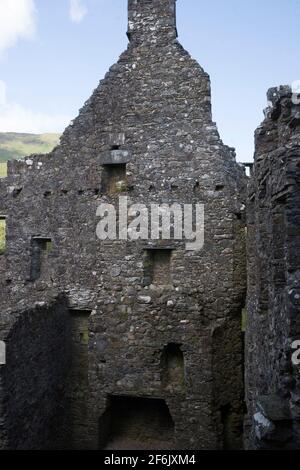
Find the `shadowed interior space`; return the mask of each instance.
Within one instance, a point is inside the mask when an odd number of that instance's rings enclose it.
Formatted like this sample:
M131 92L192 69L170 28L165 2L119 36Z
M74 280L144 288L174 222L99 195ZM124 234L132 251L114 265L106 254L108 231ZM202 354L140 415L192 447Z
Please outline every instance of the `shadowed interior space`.
M171 449L173 444L174 424L167 405L165 401L160 399L152 399L135 397L111 396L108 401L108 406L106 411L99 420L99 448L110 450L116 449L121 450L144 450Z

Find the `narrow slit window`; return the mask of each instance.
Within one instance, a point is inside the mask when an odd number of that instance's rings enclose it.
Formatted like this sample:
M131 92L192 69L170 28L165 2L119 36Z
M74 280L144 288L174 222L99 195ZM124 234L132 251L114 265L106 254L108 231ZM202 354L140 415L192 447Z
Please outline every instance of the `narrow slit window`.
M0 254L5 252L6 247L6 216L0 216Z
M126 191L126 164L109 164L104 166L103 183L104 189L106 193L111 194L122 192Z
M53 244L50 238L37 237L33 237L31 244L31 268L30 277L31 281L35 281L40 277L47 262L48 256L50 252L51 252L53 248Z
M74 420L74 433L79 436L82 431L81 422L82 424L82 412L85 408L86 402L86 397L88 393L88 381L89 359L88 357L89 351L88 347L89 343L89 320L92 310L69 309L69 327L70 325L69 335L71 359L68 378L70 395L70 411Z

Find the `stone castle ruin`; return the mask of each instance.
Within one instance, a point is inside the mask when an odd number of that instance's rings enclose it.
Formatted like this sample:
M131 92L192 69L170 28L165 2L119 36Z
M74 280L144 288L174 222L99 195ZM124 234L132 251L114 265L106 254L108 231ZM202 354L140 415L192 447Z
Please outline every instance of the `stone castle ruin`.
M300 340L300 146L300 98L292 93L290 87L281 87L277 89L270 89L267 96L271 106L266 110L266 118L256 133L256 147L254 168L248 187L247 221L248 239L248 323L246 338L246 391L249 419L253 420L249 439L251 448L258 445L265 449L279 448L292 449L300 449L300 360L296 364L292 359L294 342Z
M128 48L100 83L75 120L65 131L58 146L49 155L33 155L21 161L9 161L8 176L0 181L0 218L6 222L6 247L0 258L1 309L0 318L0 345L5 348L5 359L0 366L0 449L234 449L249 448L296 448L300 446L300 393L299 370L291 360L293 340L300 339L299 306L299 246L300 122L299 105L293 103L291 89L281 88L270 92L271 107L263 124L257 131L255 163L249 179L243 166L236 163L234 150L223 144L211 115L210 78L177 41L175 0L128 0ZM126 196L130 204L205 205L204 247L200 250L187 250L185 239L99 239L96 234L99 204L118 206L119 198ZM246 338L242 330L242 313L246 304L248 258L248 316Z

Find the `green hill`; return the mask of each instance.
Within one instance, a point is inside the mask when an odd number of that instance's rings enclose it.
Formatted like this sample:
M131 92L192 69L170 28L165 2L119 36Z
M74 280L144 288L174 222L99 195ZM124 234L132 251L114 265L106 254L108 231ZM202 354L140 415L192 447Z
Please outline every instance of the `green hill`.
M18 158L29 155L35 153L48 153L58 144L60 135L58 134L42 134L4 133L0 133L0 162L4 162L8 160Z
M38 134L16 133L0 133L0 177L5 177L7 171L6 164L7 160L15 159L30 155L30 154L47 153L51 151L59 142L60 134Z

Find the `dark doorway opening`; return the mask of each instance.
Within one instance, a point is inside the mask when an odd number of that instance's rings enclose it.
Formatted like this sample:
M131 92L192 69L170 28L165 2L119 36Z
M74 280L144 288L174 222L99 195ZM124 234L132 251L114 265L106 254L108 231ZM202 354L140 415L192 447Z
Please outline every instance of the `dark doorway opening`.
M161 380L164 387L172 389L173 388L183 388L185 384L184 359L183 353L181 349L181 345L173 343L169 343L163 350L161 361Z
M111 396L108 401L108 408L99 420L99 449L116 450L165 450L173 448L174 423L171 416L167 405L164 400L135 397Z

